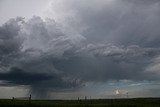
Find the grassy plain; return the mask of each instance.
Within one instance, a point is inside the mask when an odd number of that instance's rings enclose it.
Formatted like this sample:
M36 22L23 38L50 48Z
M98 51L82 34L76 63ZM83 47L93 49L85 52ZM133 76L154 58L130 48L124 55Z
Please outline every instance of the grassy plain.
M84 100L52 100L33 100L29 101L25 100L5 100L1 99L0 102L0 107L160 107L160 98L134 98L132 99L100 99Z

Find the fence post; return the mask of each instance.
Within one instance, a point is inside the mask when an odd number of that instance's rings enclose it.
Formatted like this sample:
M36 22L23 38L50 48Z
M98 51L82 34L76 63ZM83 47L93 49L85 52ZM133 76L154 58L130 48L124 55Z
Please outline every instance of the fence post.
M30 93L29 102L31 102L31 95Z
M14 97L12 97L12 101L14 101Z

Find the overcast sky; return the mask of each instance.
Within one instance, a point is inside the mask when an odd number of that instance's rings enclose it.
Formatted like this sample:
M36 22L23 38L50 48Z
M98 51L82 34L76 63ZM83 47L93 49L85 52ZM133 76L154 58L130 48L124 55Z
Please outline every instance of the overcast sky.
M83 98L86 96L94 98L109 98L126 97L126 93L128 92L130 97L159 97L160 93L158 93L160 81L160 29L160 0L13 0L0 0L0 90L1 98L6 98L26 96L32 94L34 98L68 99ZM115 90L119 90L121 95L116 95Z

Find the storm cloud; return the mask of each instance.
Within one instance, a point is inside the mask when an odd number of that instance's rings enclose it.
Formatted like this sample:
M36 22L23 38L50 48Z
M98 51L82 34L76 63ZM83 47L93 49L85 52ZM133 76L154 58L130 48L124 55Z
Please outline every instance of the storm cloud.
M119 81L122 80L141 81L145 80L150 81L159 81L160 72L158 72L159 68L159 60L160 50L159 46L160 24L159 17L160 19L160 2L157 0L143 0L139 1L131 0L102 0L104 1L93 0L91 5L90 0L71 0L68 2L64 0L58 0L51 3L51 8L49 11L50 15L49 18L43 19L38 16L33 16L31 19L27 20L21 17L13 18L0 26L0 80L4 81L4 84L9 85L29 85L33 91L38 87L42 89L48 89L56 91L69 90L77 89L84 86L88 82L105 82L113 80Z
M55 18L59 21L65 21L76 28L80 31L82 31L82 27L87 29L83 32L82 32L85 37L88 38L88 41L95 42L108 42L120 45L133 45L137 44L141 46L150 47L155 47L159 46L159 28L158 30L160 23L159 19L160 15L159 12L159 8L160 2L157 0L151 0L153 1L146 0L142 0L138 1L134 0L128 1L130 0L105 0L101 1L95 0L81 0L76 1L72 0L69 2L65 0L61 0L52 3L53 7L51 8L53 8L51 12L53 15L56 14ZM59 9L58 6L63 6ZM71 19L76 19L74 20Z

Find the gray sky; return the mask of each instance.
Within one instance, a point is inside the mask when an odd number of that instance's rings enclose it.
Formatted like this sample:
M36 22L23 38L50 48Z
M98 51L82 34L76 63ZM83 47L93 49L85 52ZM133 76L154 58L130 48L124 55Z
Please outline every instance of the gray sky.
M160 97L156 90L159 90L160 63L160 47L159 38L160 32L159 28L160 26L160 4L159 0L143 0L139 1L135 0L105 0L101 1L97 0L34 0L13 0L1 0L0 3L0 60L0 93L3 93L2 98L9 98L13 96L26 96L33 93L34 98L73 99L79 97L83 98L84 95L91 96L94 98L116 98L115 90L120 89L123 98L128 91L132 98L133 97ZM13 93L8 93L11 89Z
M43 16L43 12L47 9L49 4L50 4L51 0L18 0L14 1L12 0L0 0L0 14L1 12L0 16L1 18L0 20L0 24L2 24L11 18L14 18L18 16L24 17L28 19L32 17L33 15L37 15L42 17Z

